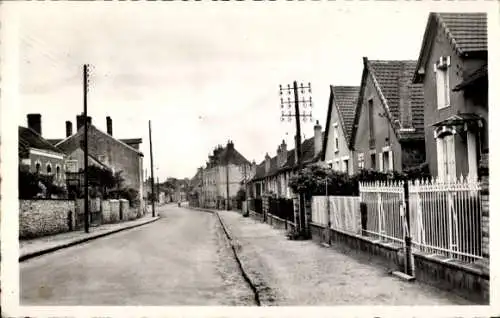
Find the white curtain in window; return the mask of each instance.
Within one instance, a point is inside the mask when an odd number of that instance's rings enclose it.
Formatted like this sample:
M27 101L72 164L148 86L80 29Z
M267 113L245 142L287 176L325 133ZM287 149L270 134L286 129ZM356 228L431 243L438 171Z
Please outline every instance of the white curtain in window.
M379 171L383 172L384 167L383 166L383 153L381 153L383 152L379 153Z
M449 135L445 137L446 146L446 150L447 174L450 179L453 180L456 178L456 174L455 155L455 136L453 135Z
M440 69L436 69L436 87L437 101L437 105L438 109L444 107L445 102L444 93L445 92L444 81L445 76L444 71Z

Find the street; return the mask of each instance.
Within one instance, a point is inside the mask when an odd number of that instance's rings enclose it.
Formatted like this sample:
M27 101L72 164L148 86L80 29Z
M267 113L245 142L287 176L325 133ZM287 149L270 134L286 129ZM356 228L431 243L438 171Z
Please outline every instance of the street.
M159 208L161 219L157 222L95 240L85 244L65 249L20 263L20 283L21 305L101 305L105 306L130 305L240 305L254 305L254 294L242 277L230 248L216 217L209 213L190 210L172 205L166 205Z
M156 222L65 249L20 263L21 271L21 305L219 305L248 306L257 305L254 294L242 274L217 216L212 213L180 208L176 204L162 206L159 210L161 218ZM220 216L231 236L244 270L258 290L261 305L438 305L472 304L452 294L418 283L407 283L390 276L370 260L348 256L333 249L327 250L310 241L288 241L280 231L232 211L218 211Z

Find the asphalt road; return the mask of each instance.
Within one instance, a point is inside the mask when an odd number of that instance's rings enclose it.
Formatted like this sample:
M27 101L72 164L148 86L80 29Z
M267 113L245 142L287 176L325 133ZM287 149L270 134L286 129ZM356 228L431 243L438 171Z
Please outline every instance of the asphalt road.
M20 264L20 281L21 305L92 305L96 306L149 305L165 306L170 305L254 305L254 295L244 280L233 257L232 252L215 215L205 212L194 211L169 205L160 208L161 219L153 223L95 240L84 244L59 251L26 261Z

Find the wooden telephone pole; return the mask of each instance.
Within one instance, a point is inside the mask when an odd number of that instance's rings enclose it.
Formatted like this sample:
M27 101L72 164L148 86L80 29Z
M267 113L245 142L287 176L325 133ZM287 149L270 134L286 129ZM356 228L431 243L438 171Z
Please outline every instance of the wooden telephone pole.
M281 112L281 121L284 121L286 117L290 122L293 116L295 118L296 128L296 134L295 138L297 158L297 172L301 171L303 167L302 159L300 118L302 117L305 123L309 119L313 122L312 113L312 95L307 99L303 97L301 101L299 98L299 88L300 88L300 92L303 96L307 92L312 93L310 82L307 87L301 83L299 87L295 80L291 88L289 84L285 87L279 86L280 90ZM298 226L300 234L307 236L306 229L305 201L302 193L299 193L299 222ZM304 109L302 114L300 114L300 106L305 108L310 107L311 109L308 114ZM283 98L283 93L286 92L288 96L286 102ZM288 105L288 114L285 109L285 105ZM291 93L293 90L293 100L291 100ZM294 106L294 112L290 109Z
M151 120L149 120L149 134L150 150L150 154L151 174L151 193L152 213L152 217L155 217L155 199L154 175L153 156L151 130Z
M88 128L87 105L88 81L88 64L83 64L83 79L84 89L83 93L84 107L83 116L84 114L84 198L84 222L85 232L89 234L89 227L90 223L89 216L89 204L88 200L89 196L88 181Z

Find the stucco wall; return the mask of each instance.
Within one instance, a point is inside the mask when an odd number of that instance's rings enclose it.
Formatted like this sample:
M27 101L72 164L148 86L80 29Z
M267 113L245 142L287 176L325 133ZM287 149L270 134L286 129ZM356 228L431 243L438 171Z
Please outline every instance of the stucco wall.
M50 173L54 175L54 182L57 184L64 184L65 179L64 166L64 159L59 159L41 155L37 154L30 153L30 172L36 172L36 163L38 162L41 164L40 171L41 174L47 174L46 168L48 163L50 163L52 172ZM55 175L56 173L56 168L58 165L60 168L60 175L57 179Z
M434 71L434 63L442 56L450 56L451 63L449 72L450 80L449 84L450 90L463 81L463 71L468 69L472 70L481 66L485 61L481 59L468 59L465 61L459 57L453 50L449 41L441 28L435 38L432 45L432 50L425 66L424 88L425 110L424 122L425 127L426 160L428 163L431 174L437 176L437 155L436 144L433 133L434 131L432 124L443 120L459 112L475 111L466 106L466 102L462 91L456 92L450 91L450 107L438 110L437 105L436 79ZM459 160L459 158L467 158L467 146L466 139L456 135L455 143L456 151L456 158L455 162L458 176L461 174L468 175L468 164L467 160ZM485 116L487 119L487 111Z
M75 202L71 200L19 200L19 237L23 239L31 238L54 234L66 232L75 227Z
M351 152L348 147L349 142L345 137L344 131L342 127L337 109L335 105L332 108L331 120L329 130L329 134L327 138L327 142L325 156L325 164L331 160L334 168L335 168L335 160L338 159L341 165L344 157L349 156L349 162L348 173L353 175L354 169L354 163L358 164L353 160L353 156ZM334 152L335 146L335 140L334 136L335 124L337 124L337 127L339 143L338 152Z
M359 153L364 153L365 168L370 168L379 170L380 164L378 155L386 145L386 139L389 134L389 138L391 145L391 149L393 153L393 168L397 171L402 171L401 147L387 118L379 116L378 113L385 114L383 103L379 97L374 84L370 76L368 76L364 92L362 105L357 129L355 139L354 151L353 155L356 159ZM368 120L368 100L373 99L373 126L375 142L376 158L376 163L375 168L371 166L369 141L370 135ZM355 173L359 170L357 166L357 159L356 164L354 168Z

